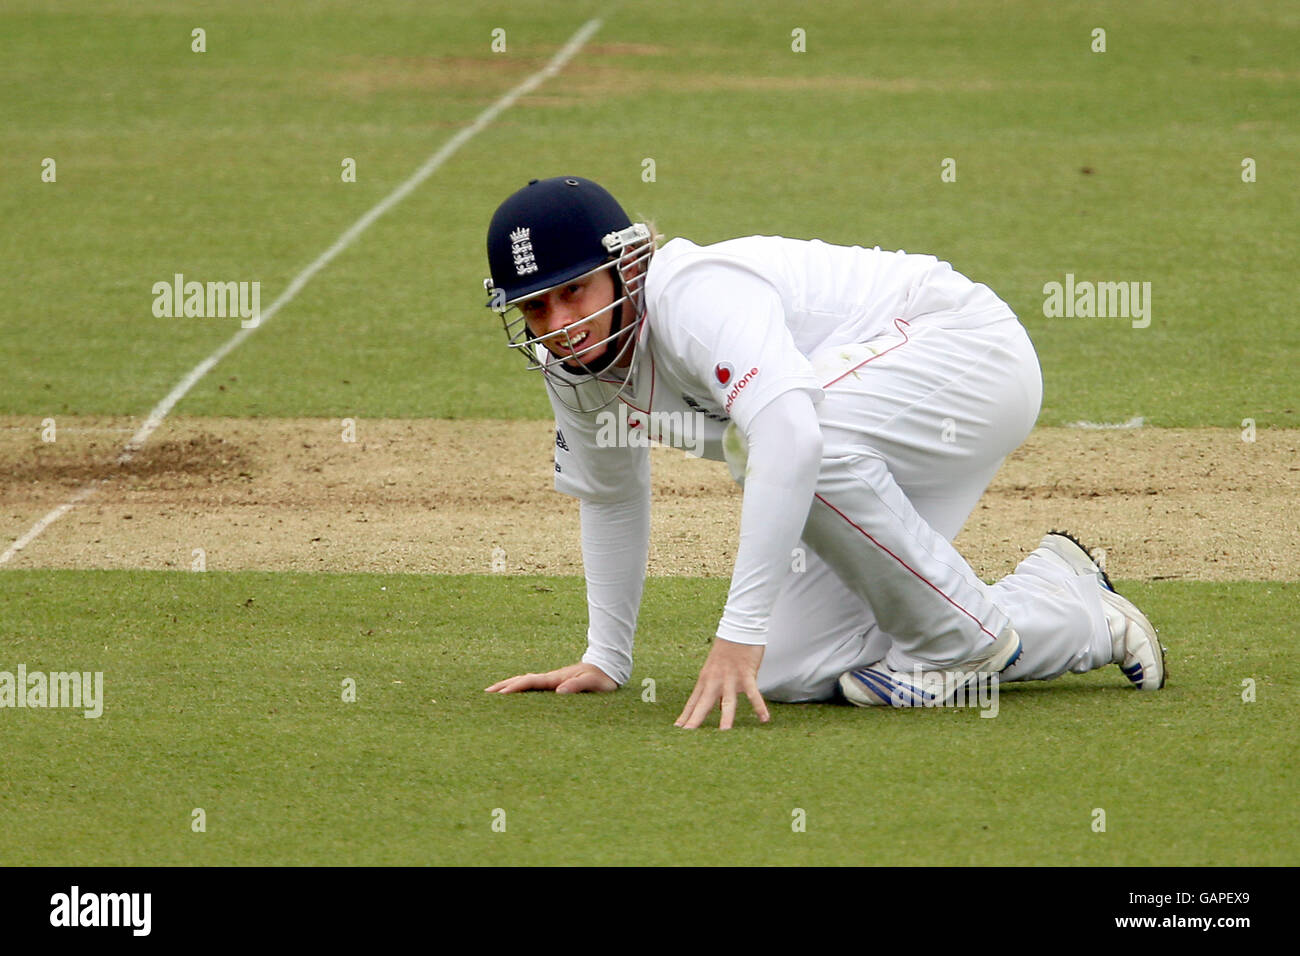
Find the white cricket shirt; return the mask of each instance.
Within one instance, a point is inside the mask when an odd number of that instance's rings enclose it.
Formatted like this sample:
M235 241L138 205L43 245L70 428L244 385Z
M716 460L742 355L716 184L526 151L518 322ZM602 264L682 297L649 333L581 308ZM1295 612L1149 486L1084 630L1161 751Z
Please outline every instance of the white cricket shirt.
M821 388L808 357L824 348L867 341L895 331L894 319L972 329L1014 314L987 286L972 282L935 257L759 235L702 247L682 238L669 241L652 257L646 287L648 332L638 351L631 392L615 406L587 416L568 409L548 390L556 418L555 488L583 500L583 537L590 617L586 661L595 664L621 684L630 677L632 645L648 547L649 473L648 438L681 447L697 447L706 458L722 460L721 437L733 420L754 446L755 417L779 395L798 389L820 402ZM790 520L755 522L749 496L765 493L769 505L795 516L799 530L812 500L779 501L780 475L751 472L746 482L745 510L732 587L717 635L743 643L759 643L797 536ZM780 429L782 422L774 415L767 428ZM626 540L611 542L604 532Z

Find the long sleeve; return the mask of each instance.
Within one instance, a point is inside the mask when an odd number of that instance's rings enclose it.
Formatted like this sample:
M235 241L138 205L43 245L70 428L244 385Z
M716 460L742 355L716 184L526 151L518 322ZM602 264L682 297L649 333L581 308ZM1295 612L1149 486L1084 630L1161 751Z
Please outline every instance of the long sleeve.
M648 492L644 495L618 502L581 502L581 536L589 615L588 648L581 661L597 666L621 686L630 678L633 662L633 648L638 612L643 590L650 536L650 504Z
M740 535L730 592L716 636L740 644L765 644L770 615L811 507L821 460L822 438L817 414L808 391L796 389L778 395L755 414L747 432L748 458L745 476Z

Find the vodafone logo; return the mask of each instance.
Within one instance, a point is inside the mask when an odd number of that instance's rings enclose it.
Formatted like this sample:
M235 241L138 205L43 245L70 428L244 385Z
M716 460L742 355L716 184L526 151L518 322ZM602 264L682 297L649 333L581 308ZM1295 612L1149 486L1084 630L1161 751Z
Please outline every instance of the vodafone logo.
M744 376L737 381L735 385L727 395L724 405L724 410L729 413L732 405L742 391L758 374L758 369L755 367L749 370Z
M727 363L720 363L715 368L714 373L718 384L725 387L733 377L734 373L733 367Z

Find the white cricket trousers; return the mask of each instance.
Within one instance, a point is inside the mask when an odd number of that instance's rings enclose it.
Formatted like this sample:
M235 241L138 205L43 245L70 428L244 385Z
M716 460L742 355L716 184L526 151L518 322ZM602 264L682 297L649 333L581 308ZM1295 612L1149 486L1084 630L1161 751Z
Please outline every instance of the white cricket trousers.
M1050 679L1068 671L1083 672L1111 663L1112 651L1096 575L1079 575L1035 550L1010 575L992 585L984 584L951 544L1006 456L1028 436L1041 406L1042 384L1039 363L1026 331L1014 316L976 329L949 329L897 320L897 332L870 343L833 347L811 357L826 389L818 409L824 442L822 466L802 542L807 554L796 559L774 609L758 683L765 697L783 702L832 698L841 673L883 659L895 670L931 669L967 660L992 643L1009 623L1022 638L1023 654L1002 680Z

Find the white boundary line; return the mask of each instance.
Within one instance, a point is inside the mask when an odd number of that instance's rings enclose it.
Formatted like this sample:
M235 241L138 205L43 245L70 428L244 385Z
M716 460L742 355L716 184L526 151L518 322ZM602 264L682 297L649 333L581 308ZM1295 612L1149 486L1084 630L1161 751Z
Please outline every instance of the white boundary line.
M297 275L271 305L261 314L258 325L240 328L235 334L189 372L154 408L120 453L117 462L122 464L130 461L176 405L202 377L288 303L327 265L348 247L380 217L415 190L469 140L489 125L518 99L558 72L602 25L601 18L594 18L583 25L543 68L512 89L476 117L470 125L462 129L424 162L413 174L339 236L337 240ZM6 564L57 520L78 504L91 496L108 479L99 479L82 487L67 501L48 513L0 555L0 565Z
M1145 420L1143 416L1135 416L1124 423L1105 423L1086 421L1079 421L1067 423L1065 427L1079 429L1094 430L1134 429L1143 427Z

